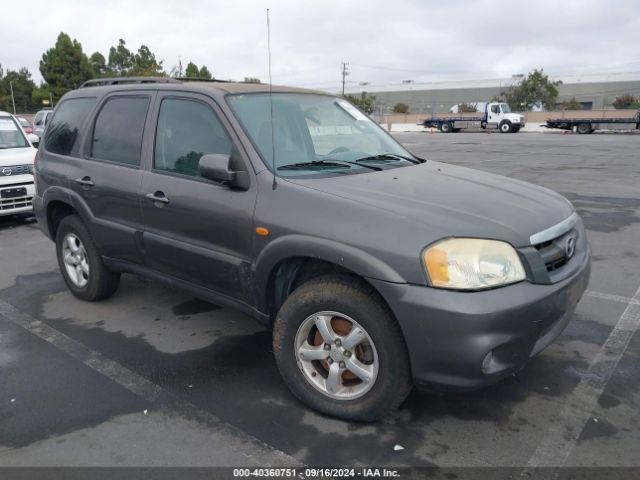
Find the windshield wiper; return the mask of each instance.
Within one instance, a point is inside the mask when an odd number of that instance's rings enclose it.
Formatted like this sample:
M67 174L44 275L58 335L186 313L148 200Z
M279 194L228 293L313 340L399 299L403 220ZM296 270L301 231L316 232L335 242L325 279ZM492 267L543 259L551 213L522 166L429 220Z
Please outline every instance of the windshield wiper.
M360 158L355 161L356 162L379 161L389 160L391 161L404 160L416 164L423 163L418 159L416 159L404 156L388 153L382 153L384 154L373 155Z
M378 171L383 170L379 167L377 167L368 165L364 165L354 162L332 159L326 160L316 160L309 162L304 162L289 164L278 167L278 170L301 169L312 169L316 167L330 167L351 168L350 165L354 165Z

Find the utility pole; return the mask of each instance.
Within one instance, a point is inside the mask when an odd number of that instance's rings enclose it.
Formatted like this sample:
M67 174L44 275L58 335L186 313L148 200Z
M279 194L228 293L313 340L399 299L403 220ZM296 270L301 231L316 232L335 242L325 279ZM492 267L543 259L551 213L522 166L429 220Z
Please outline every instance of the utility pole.
M12 85L12 81L10 81L10 86L11 94L13 109L13 114L16 115L16 109L15 105L14 94Z
M49 97L51 109L52 108L54 107L53 103L52 94L53 93L49 92Z
M342 75L342 94L343 98L345 94L345 79L348 74L349 76L349 63L347 62L343 62L341 63Z

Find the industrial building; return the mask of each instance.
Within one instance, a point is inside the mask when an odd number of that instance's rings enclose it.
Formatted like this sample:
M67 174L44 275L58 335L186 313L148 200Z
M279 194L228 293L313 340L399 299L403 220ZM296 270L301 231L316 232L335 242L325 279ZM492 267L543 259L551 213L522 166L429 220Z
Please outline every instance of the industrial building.
M462 103L474 103L487 101L499 95L506 89L520 80L520 75L508 78L420 83L407 80L394 84L361 84L347 87L345 93L359 96L364 92L375 97L375 116L389 114L397 103L408 104L410 113L423 114L448 112L452 106ZM574 98L581 103L584 110L610 109L616 97L626 94L640 96L640 72L632 73L616 73L550 76L550 80L559 80L563 82L559 87L558 104Z

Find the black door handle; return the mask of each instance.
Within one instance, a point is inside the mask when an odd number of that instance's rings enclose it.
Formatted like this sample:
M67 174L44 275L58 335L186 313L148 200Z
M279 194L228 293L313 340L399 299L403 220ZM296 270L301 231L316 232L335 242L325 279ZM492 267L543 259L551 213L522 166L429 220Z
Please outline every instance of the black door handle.
M162 191L157 191L154 193L150 193L146 195L146 198L152 201L158 206L157 203L162 204L168 204L169 200Z
M92 187L95 185L94 183L89 176L83 176L85 177L75 179L75 182L83 187Z

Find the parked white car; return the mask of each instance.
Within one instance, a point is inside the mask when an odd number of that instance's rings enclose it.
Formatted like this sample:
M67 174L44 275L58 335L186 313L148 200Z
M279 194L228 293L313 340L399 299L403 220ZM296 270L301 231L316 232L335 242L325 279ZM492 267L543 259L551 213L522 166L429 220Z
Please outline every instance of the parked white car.
M32 211L32 200L34 193L34 181L33 176L34 160L37 150L34 146L40 142L35 134L26 134L17 119L12 115L6 112L0 111L0 216L29 213Z

